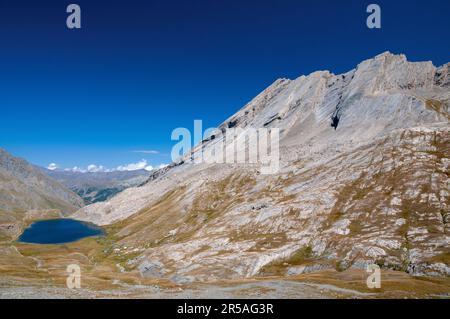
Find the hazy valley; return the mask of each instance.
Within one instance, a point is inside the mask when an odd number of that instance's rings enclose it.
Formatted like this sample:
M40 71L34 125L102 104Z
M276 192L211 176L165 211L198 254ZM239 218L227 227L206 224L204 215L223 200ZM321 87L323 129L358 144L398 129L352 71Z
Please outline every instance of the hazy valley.
M80 172L57 170L42 169L44 173L56 180L71 190L84 199L85 203L89 204L97 202L105 201L127 188L139 186L149 178L150 173L143 169L131 171L94 172Z

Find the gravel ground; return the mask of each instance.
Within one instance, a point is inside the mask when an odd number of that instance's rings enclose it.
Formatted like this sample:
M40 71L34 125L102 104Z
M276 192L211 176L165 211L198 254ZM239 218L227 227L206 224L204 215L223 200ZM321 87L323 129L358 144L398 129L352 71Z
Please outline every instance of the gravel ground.
M79 289L71 290L59 287L27 287L23 286L7 287L0 287L0 299L23 299L30 298L47 299L76 298L173 298L187 299L204 298L223 298L227 299L238 298L267 298L271 299L278 298L345 298L360 297L358 298L370 297L370 294L364 294L357 291L345 289L329 285L323 285L280 280L278 281L262 281L251 283L241 283L226 285L198 284L183 288L169 289L163 289L156 285L150 286L135 286L117 283L121 288L116 290L94 291L83 289Z

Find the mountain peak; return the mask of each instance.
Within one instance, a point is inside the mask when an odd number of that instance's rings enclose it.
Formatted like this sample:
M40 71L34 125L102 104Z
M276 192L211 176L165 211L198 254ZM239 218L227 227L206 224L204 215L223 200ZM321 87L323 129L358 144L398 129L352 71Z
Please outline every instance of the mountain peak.
M406 56L403 54L396 54L389 51L385 51L381 53L372 58L373 59L378 59L387 58L398 57L402 59L406 60Z

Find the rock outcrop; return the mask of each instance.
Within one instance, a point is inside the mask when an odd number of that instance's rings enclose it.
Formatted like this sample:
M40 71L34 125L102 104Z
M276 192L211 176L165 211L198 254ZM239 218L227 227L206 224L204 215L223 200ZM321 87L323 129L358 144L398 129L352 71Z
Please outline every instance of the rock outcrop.
M238 278L269 274L288 275L328 268L345 269L351 267L361 268L371 263L417 275L450 275L448 221L449 206L450 124L450 96L448 64L438 68L430 62L409 62L404 55L384 53L357 65L355 70L337 76L325 70L291 80L279 79L220 126L220 133L198 146L177 165L173 165L141 187L128 189L106 202L87 206L75 213L76 218L110 226L116 242L111 245L111 254L130 256L126 264L127 268L146 269L146 276L156 273L160 276L206 280L221 278ZM195 164L192 159L201 150L213 147L223 139L223 134L232 128L241 128L244 136L248 128L280 128L280 170L274 174L262 175L258 165L234 164ZM144 267L151 263L151 271Z

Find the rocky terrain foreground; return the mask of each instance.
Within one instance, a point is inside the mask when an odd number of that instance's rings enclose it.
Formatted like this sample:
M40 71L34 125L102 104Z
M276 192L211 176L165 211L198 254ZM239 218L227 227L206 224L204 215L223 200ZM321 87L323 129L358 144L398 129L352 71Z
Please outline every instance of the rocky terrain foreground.
M409 62L404 55L384 53L357 65L355 69L340 75L320 71L293 80L279 79L219 127L222 133L204 142L181 161L157 172L142 186L125 190L107 201L90 205L79 210L71 217L103 225L107 232L107 236L87 239L72 244L43 246L19 244L6 240L0 245L0 295L4 297L34 296L91 297L214 297L229 296L363 298L390 297L448 297L450 292L449 234L450 88L449 64L437 68L430 62ZM261 174L261 166L244 164L197 164L192 161L200 150L215 147L229 128L242 128L239 138L244 138L248 128L280 128L280 170L273 174ZM86 290L74 292L64 289L65 266L75 262L81 265ZM382 288L370 291L365 284L367 264L377 263L382 269Z

